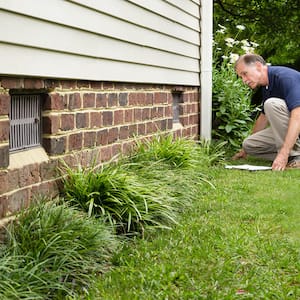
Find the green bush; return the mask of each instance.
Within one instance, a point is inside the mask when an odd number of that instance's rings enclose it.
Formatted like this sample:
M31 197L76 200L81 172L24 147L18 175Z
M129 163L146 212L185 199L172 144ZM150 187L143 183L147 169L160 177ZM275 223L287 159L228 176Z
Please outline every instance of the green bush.
M75 169L66 166L62 171L67 173L63 180L64 192L64 198L68 201L84 210L89 214L106 219L117 228L117 233L143 233L146 228L169 228L171 224L176 224L177 214L181 208L187 206L194 196L194 187L206 180L204 175L197 172L193 178L194 186L187 182L185 172L193 173L193 167L200 163L202 154L198 144L194 141L186 139L175 139L170 135L158 135L152 139L144 142L137 142L136 150L130 157L121 159L118 163L110 163L96 170L93 166L84 168L80 165Z
M212 133L214 138L223 141L228 141L230 146L234 149L239 148L244 138L248 136L253 122L252 118L253 112L251 101L252 92L236 75L233 64L240 55L249 52L253 52L258 44L244 40L241 41L237 40L239 32L245 28L240 25L236 26L239 30L234 38L228 37L224 26L219 25L220 29L216 31L214 38L215 43L214 48L213 77L213 129Z
M87 218L73 208L68 207L64 204L60 204L43 200L32 205L17 216L16 221L8 225L5 244L2 251L0 261L1 270L0 275L0 299L59 299L68 295L72 296L78 292L86 291L97 273L102 272L107 266L112 251L116 245L116 241L103 223Z

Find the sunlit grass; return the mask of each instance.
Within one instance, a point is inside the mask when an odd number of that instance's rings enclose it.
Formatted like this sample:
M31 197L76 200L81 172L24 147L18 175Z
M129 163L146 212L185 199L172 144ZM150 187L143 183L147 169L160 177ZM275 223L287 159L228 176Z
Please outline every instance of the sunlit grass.
M300 171L294 170L283 172L253 172L233 170L225 170L223 166L216 166L208 170L215 188L208 186L200 187L197 200L193 202L191 208L183 213L178 225L172 231L156 234L125 248L116 259L116 268L98 281L98 293L95 299L235 299L300 299L300 260L299 251L300 215L299 188Z

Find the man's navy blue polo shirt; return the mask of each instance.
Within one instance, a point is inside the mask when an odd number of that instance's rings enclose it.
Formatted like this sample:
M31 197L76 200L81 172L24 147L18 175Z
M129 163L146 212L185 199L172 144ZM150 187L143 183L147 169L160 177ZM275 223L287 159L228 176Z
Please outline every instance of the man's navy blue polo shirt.
M289 110L290 111L295 108L300 106L300 72L293 69L287 67L277 66L268 66L268 73L269 85L262 88L263 98L263 104L268 98L274 97L284 99L286 103Z

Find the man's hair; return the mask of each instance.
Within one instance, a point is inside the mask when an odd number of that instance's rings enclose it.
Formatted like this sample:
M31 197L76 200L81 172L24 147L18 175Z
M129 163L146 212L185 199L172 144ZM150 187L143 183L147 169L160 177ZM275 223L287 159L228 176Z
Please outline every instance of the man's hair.
M252 64L256 62L260 62L261 64L266 65L266 63L262 56L256 54L252 54L248 53L250 54L245 54L239 57L235 63L235 68L236 70L237 66L240 62L244 62L244 64L248 65Z

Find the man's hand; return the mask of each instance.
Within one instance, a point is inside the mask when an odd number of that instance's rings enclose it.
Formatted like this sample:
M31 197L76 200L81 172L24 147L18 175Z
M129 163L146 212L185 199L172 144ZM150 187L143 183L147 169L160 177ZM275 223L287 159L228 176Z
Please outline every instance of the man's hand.
M279 153L276 157L274 161L273 162L272 166L272 170L277 171L281 171L285 170L286 166L288 162L288 155L283 154Z
M247 156L246 151L245 153L244 149L242 149L232 157L233 160L237 160L239 159L246 158Z

